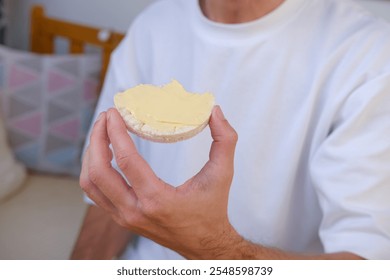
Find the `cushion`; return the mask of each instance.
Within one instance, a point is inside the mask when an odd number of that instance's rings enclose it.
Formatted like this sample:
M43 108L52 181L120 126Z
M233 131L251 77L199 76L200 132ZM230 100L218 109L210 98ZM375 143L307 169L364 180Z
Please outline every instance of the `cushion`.
M41 55L0 47L0 90L1 112L5 120L10 144L17 158L32 170L49 173L79 176L80 170L80 157L83 145L91 120L97 99L97 92L99 84L99 77L101 66L99 54L77 55Z
M4 127L2 119L0 117L0 179L0 201L4 199L21 187L26 175L25 167L16 161L6 139L6 131Z

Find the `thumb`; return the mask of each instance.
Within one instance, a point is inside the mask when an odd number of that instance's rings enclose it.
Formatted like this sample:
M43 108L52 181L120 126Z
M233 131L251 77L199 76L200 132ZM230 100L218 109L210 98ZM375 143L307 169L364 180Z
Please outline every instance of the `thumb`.
M209 161L215 164L219 167L224 168L232 168L234 163L234 157L235 149L238 138L238 136L236 132L226 119L220 107L221 106L215 106L213 109L209 124L213 141L210 152L210 159Z

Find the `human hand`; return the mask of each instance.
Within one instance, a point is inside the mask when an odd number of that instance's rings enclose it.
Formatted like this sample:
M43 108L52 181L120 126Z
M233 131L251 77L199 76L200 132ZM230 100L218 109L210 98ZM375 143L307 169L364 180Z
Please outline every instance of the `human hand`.
M228 197L234 171L234 155L237 139L237 135L223 115L221 109L217 106L213 110L209 125L213 141L210 151L209 161L205 165L200 172L188 180L182 186L174 187L159 179L144 159L140 156L128 134L125 124L116 109L111 109L101 114L95 124L91 134L91 141L84 158L80 180L81 187L95 203L110 213L114 220L121 225L136 233L151 239L162 245L172 249L188 258L204 258L209 259L222 257L230 242L240 242L240 237L233 229L228 219L227 212ZM129 183L111 166L113 154L119 167ZM113 153L108 147L112 143Z

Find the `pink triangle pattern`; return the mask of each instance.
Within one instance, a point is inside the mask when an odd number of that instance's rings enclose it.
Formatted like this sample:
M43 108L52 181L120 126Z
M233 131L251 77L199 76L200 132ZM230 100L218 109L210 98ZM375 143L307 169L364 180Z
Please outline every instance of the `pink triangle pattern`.
M52 70L48 74L48 90L51 94L70 87L75 87L75 80L64 74L62 74Z
M98 82L95 80L87 79L84 83L84 92L83 96L85 101L89 102L94 101L97 99L96 92L97 94Z
M32 136L37 137L42 133L42 122L43 118L42 113L38 112L33 114L25 115L22 117L12 121L12 126L20 131Z
M8 84L11 89L14 89L20 87L26 86L37 80L38 80L39 76L31 71L31 70L24 69L23 67L19 67L16 65L12 65L10 72L10 75L8 80Z
M66 139L77 141L79 137L80 125L80 120L78 119L74 119L55 125L50 128L50 132L56 135L56 136L63 137Z

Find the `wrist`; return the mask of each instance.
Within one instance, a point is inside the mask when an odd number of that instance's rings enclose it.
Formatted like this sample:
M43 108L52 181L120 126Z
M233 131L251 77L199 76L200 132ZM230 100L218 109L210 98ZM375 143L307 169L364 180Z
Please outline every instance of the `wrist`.
M185 257L189 259L218 260L244 260L267 259L296 259L295 255L275 249L265 247L259 244L255 244L242 237L229 223L226 227L217 234L214 234L204 238L200 242L199 250L193 250L188 254L181 254Z
M229 223L222 228L219 232L202 238L199 242L199 246L197 250L193 250L191 253L187 253L181 254L188 259L220 260L237 259L241 259L237 254L238 248L242 247L246 242L246 240L238 234L236 230Z

